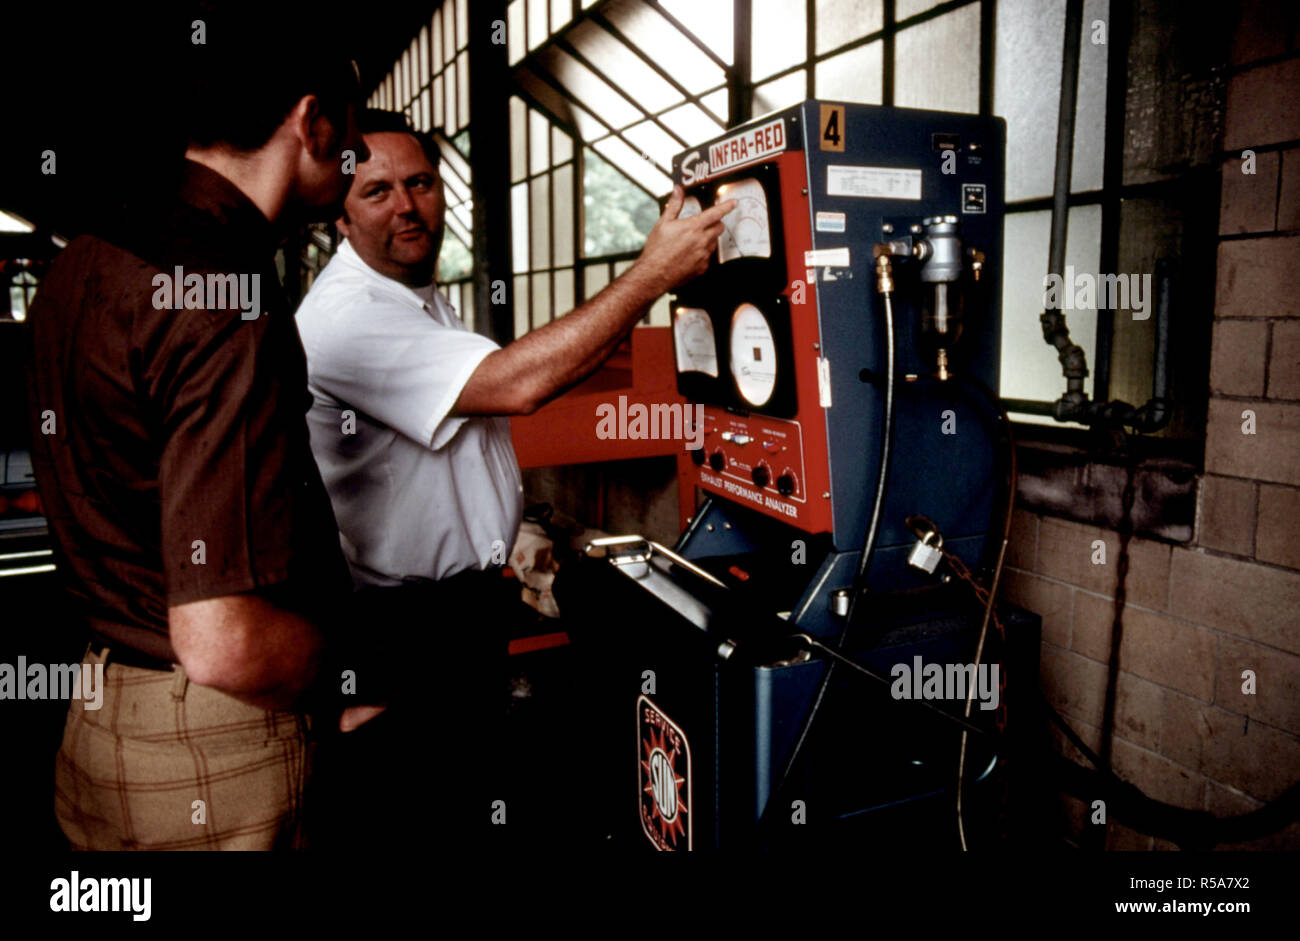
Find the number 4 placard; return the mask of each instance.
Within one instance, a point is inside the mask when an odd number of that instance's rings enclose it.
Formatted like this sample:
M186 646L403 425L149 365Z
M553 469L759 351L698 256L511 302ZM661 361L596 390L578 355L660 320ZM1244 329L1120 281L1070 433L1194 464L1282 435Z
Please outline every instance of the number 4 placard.
M845 152L844 109L843 105L832 105L822 104L820 108L819 137L819 146L822 151Z

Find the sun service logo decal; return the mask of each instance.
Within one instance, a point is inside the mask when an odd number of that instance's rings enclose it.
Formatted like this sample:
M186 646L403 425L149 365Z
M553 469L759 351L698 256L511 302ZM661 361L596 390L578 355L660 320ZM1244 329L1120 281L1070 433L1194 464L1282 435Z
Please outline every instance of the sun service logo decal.
M638 722L640 814L641 825L646 836L657 849L667 851L692 849L690 749L685 733L643 694L637 700Z

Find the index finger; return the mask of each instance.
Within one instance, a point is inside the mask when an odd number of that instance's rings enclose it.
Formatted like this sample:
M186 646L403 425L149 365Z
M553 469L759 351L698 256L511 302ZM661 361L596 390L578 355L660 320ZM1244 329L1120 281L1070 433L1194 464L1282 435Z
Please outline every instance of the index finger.
M663 216L669 219L676 219L678 216L684 203L684 188L680 185L674 185L671 193L664 207Z
M737 200L733 198L716 204L703 212L697 217L702 224L710 224L721 219L732 211L737 205Z

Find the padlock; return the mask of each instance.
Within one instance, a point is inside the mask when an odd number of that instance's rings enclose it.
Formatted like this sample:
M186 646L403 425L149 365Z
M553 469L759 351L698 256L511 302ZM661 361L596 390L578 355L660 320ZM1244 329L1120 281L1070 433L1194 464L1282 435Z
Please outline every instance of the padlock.
M908 564L929 574L933 574L942 558L942 537L933 531L929 531L913 546L908 555ZM932 546L931 540L935 541Z

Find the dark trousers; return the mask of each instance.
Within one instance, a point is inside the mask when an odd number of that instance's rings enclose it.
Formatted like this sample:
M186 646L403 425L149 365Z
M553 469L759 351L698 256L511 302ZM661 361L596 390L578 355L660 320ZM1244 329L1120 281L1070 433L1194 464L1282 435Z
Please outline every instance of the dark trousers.
M362 589L354 597L353 629L381 639L377 655L358 659L356 678L358 702L388 701L387 711L350 733L321 727L310 801L315 810L309 822L312 847L378 854L419 846L473 848L494 835L494 801L504 799L493 790L500 780L502 729L505 703L506 613L517 597L498 572L464 572L440 582L410 583L399 587Z

